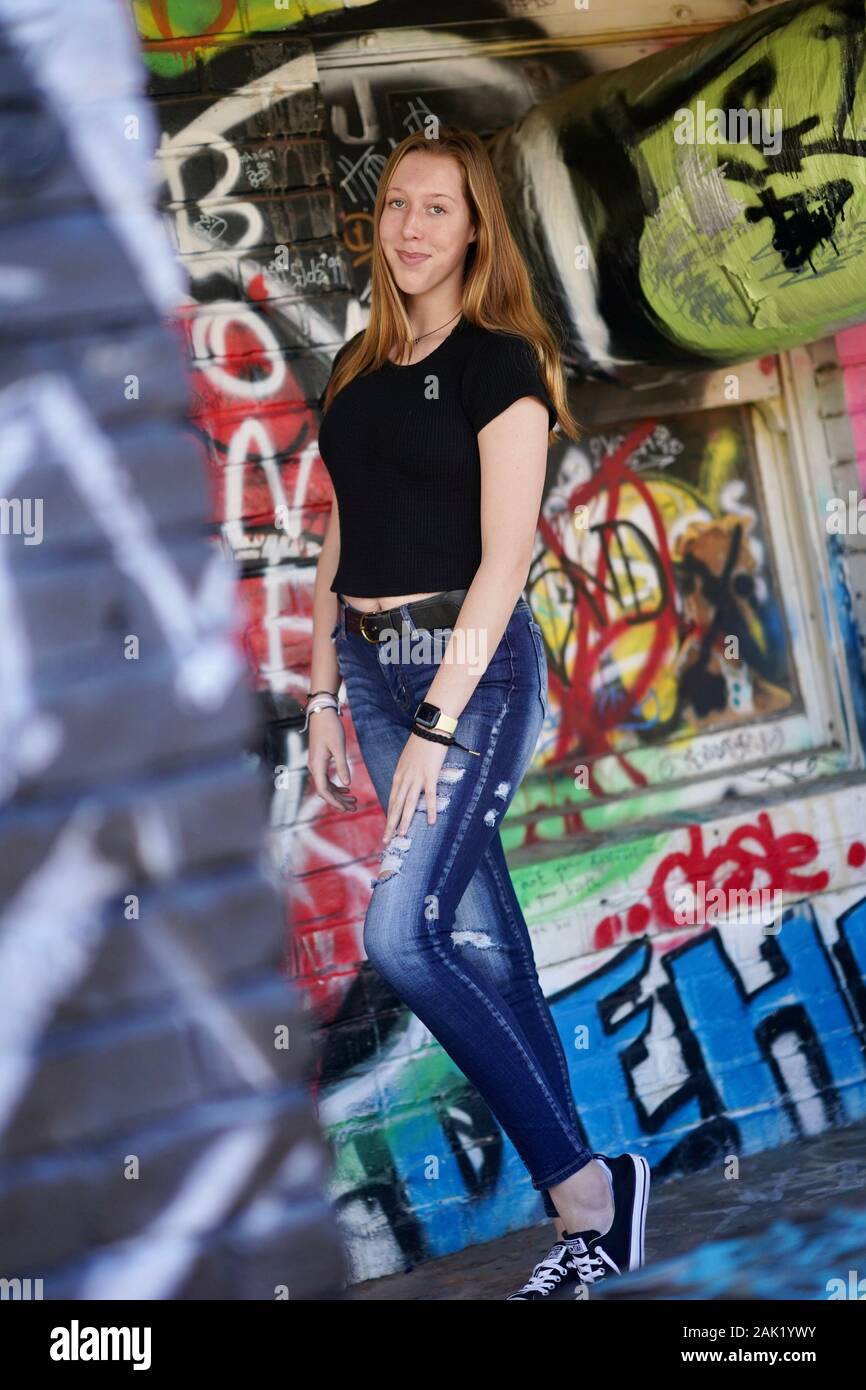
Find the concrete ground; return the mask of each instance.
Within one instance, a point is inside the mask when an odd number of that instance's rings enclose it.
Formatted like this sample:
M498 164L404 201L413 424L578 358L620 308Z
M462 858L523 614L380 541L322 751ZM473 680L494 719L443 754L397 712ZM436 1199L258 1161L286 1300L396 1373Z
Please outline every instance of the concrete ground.
M592 1298L767 1298L828 1299L829 1281L857 1269L866 1297L866 1123L824 1132L740 1161L739 1179L724 1180L722 1166L652 1185L646 1229L645 1269L589 1292ZM523 1283L552 1243L553 1224L546 1220L536 1226L421 1264L409 1272L353 1285L345 1295L351 1300L501 1300ZM780 1247L787 1252L783 1263L778 1256Z

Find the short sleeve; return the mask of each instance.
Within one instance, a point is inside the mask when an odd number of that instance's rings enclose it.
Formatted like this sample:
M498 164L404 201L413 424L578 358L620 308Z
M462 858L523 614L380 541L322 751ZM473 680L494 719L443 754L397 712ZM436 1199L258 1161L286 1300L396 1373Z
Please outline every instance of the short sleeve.
M462 387L463 407L476 433L517 400L525 396L538 396L548 408L550 430L557 425L557 412L540 371L534 351L526 339L510 334L497 332L484 336L464 368Z

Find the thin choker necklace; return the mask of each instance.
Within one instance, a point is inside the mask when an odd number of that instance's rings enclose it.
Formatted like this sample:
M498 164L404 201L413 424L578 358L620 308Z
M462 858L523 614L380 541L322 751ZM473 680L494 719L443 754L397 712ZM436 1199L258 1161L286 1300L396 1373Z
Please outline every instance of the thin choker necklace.
M433 334L439 331L443 328L455 318L462 314L462 308L458 313L451 317L453 319L448 321L435 330L431 330L424 334L414 338L412 342L416 343L424 338Z

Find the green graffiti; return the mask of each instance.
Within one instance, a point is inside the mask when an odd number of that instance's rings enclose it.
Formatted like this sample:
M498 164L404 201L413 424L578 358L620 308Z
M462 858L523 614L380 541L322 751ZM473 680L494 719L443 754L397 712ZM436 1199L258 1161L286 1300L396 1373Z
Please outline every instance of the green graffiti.
M866 92L862 83L846 94L845 74L848 69L844 28L830 25L832 7L819 6L791 20L759 48L749 46L684 106L691 120L667 119L647 135L633 151L642 176L652 187L654 210L646 219L640 242L640 281L648 302L678 342L726 361L788 347L822 334L836 309L854 317L866 312L864 181L866 141L857 138L866 125Z
M195 67L207 64L228 46L252 34L288 32L303 21L343 11L343 0L247 0L241 5L238 0L132 0L134 19L143 46L145 63L154 74L166 80L178 78ZM375 4L379 0L355 0L355 6Z
M516 867L510 870L519 902L531 927L533 920L548 924L553 917L559 918L589 902L597 907L598 896L610 887L620 888L664 851L670 837L667 831L589 848L581 853L570 852L565 857L539 862L525 868Z
M682 44L666 48L620 70L598 73L536 105L528 123L539 149L552 137L570 177L573 193L574 265L564 256L557 261L558 284L542 260L538 272L572 303L584 303L590 271L594 308L610 335L603 344L585 348L615 374L622 363L654 363L686 369L752 360L860 322L866 314L866 111L864 17L863 0L793 0ZM503 141L503 180L514 156ZM560 203L562 221L569 217L569 205Z

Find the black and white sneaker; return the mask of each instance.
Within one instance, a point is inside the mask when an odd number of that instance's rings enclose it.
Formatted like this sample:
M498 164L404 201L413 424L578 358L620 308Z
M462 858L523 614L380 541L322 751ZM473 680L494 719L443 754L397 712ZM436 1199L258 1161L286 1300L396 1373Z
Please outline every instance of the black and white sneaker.
M526 1301L545 1297L555 1301L579 1298L583 1286L596 1284L610 1275L620 1275L639 1268L644 1264L644 1237L650 1182L650 1168L642 1155L628 1153L614 1157L594 1152L593 1157L610 1173L615 1212L611 1226L603 1235L594 1229L577 1232L564 1232L545 1258L537 1264L525 1285L508 1297L507 1301Z
M649 1164L641 1154L627 1153L612 1157L595 1152L592 1156L610 1172L613 1184L614 1216L612 1225L603 1237L604 1249L610 1261L610 1272L622 1274L641 1268L644 1263L644 1236L651 1178Z
M577 1298L581 1285L595 1282L605 1274L603 1252L597 1252L595 1246L603 1239L596 1230L573 1234L563 1233L563 1237L554 1244L546 1257L535 1266L529 1279L520 1289L509 1295L506 1301L527 1301L537 1299L556 1301Z

